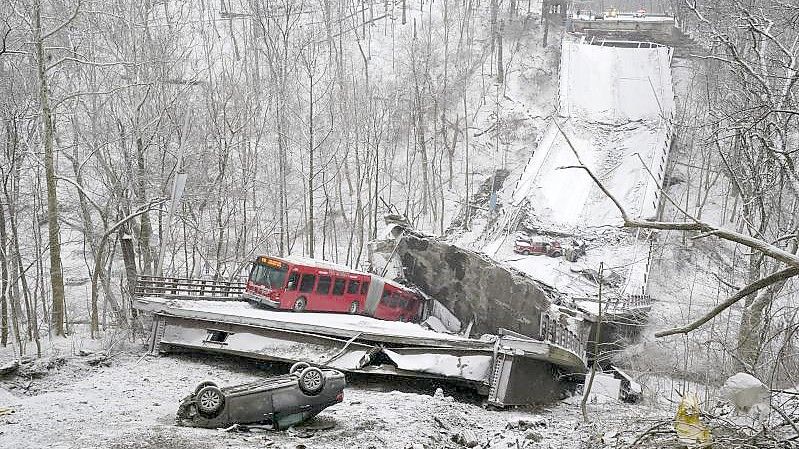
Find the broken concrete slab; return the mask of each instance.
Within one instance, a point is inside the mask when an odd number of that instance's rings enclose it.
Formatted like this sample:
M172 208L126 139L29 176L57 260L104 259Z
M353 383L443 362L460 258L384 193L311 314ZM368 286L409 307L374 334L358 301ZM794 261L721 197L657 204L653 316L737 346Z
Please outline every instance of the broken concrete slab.
M473 322L472 332L476 334L492 334L503 328L538 338L542 335L542 319L548 314L550 321L560 322L565 320L572 323L571 330L584 342L588 335L588 324L569 317L563 318L553 305L562 299L557 292L516 270L501 264L485 256L434 238L403 232L398 239L373 243L373 253L400 259L407 280L444 304L463 323Z
M605 403L616 402L620 399L621 385L621 381L610 374L596 373L592 383L588 398L588 402L593 403ZM588 376L585 381L588 382Z

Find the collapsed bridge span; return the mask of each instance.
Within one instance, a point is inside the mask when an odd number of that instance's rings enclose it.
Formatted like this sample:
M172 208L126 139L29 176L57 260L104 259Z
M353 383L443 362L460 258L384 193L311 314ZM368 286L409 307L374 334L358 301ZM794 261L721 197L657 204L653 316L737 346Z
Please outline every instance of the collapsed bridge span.
M149 341L151 352L162 353L190 350L235 355L253 359L286 362L302 361L347 372L437 379L467 385L488 396L488 403L499 406L548 402L559 398L562 390L561 378L565 375L584 372L586 368L585 354L563 338L560 344L531 338L511 331L500 330L499 334L477 339L431 331L413 323L385 321L365 316L327 313L299 313L259 309L243 301L215 301L207 296L202 299L169 299L155 296L137 297L133 307L153 318Z

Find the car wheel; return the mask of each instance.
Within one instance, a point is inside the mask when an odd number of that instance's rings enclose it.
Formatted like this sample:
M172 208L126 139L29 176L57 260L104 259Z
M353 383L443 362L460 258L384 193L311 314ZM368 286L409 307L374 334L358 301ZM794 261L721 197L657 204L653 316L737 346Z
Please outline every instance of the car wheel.
M356 314L358 311L358 307L359 305L357 301L353 301L350 306L348 310L348 313L352 314Z
M523 249L522 254L526 256L530 255L530 251L528 250L524 250Z
M195 394L196 396L199 392L201 390L205 387L209 386L213 386L216 387L217 385L215 382L206 380L197 385L195 389Z
M294 364L290 367L289 373L292 374L298 374L302 371L310 366L308 363L304 362L298 362Z
M304 312L307 306L307 302L306 298L302 297L298 297L300 298L297 298L293 306L293 311L298 312Z
M205 386L197 393L196 402L198 413L202 416L209 419L213 418L219 415L224 406L225 400L223 393L217 386Z
M315 395L322 391L324 387L325 381L324 373L319 368L313 367L308 367L303 370L298 380L299 388L305 393L309 395Z

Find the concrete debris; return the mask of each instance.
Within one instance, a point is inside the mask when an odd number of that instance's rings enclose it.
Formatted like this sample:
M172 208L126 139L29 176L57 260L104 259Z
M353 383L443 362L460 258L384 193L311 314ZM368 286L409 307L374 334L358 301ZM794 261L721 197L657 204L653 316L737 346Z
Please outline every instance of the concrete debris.
M638 383L629 375L617 367L615 366L611 366L612 371L614 372L614 376L621 381L621 386L620 399L629 403L636 403L643 399L643 389L642 385Z
M758 379L746 373L737 373L727 379L722 390L723 397L727 399L736 409L740 413L749 413L753 408L756 413L768 410L768 403L770 395L769 389Z
M514 419L509 421L506 425L506 429L513 430L517 430L524 431L529 429L544 428L548 427L548 423L546 419L542 417L536 417L532 419Z
M618 432L616 431L610 431L603 434L601 439L603 444L608 445L613 445L616 443L618 436Z
M451 429L450 425L445 422L440 418L438 416L434 416L433 418L436 423L445 431L450 431Z
M111 366L111 360L106 354L98 353L92 355L85 360L86 363L91 366L103 366L107 367Z
M448 333L449 331L440 319L434 316L430 316L424 321L420 324L425 327L433 331L441 333Z
M7 375L13 373L17 371L20 365L18 361L14 360L1 366L0 367L0 375Z
M477 436L473 430L469 429L464 429L453 436L452 440L456 443L468 448L472 448L478 446L478 441Z
M537 443L543 440L543 435L538 431L534 430L530 429L532 430L528 430L525 434L525 438L526 440L530 440Z

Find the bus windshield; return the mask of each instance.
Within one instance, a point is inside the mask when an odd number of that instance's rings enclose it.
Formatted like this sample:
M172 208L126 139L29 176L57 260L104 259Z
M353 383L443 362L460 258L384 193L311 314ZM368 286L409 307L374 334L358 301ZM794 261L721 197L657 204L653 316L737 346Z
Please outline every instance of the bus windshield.
M253 284L262 285L272 289L281 288L283 287L288 270L288 265L283 264L279 267L270 266L259 263L256 263L251 271L249 279Z

